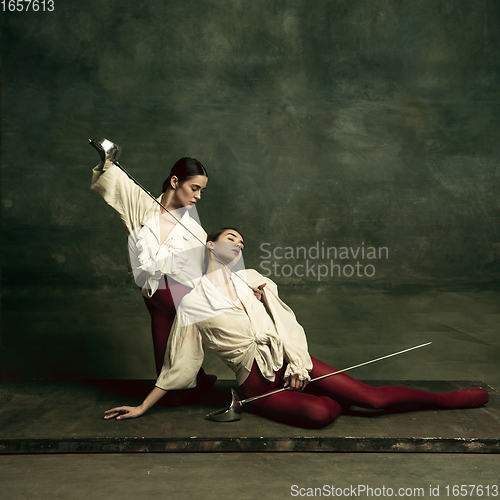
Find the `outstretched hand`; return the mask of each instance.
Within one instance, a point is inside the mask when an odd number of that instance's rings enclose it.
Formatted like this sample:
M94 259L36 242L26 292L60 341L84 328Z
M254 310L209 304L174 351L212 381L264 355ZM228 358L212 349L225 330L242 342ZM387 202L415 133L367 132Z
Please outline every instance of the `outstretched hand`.
M123 419L136 418L141 416L144 412L140 406L136 407L126 406L121 406L123 407L118 407L108 410L104 412L105 414L104 419L110 419L114 418L122 420Z
M284 387L290 387L290 390L304 390L307 384L307 380L300 380L299 375L295 374L290 377L286 377Z

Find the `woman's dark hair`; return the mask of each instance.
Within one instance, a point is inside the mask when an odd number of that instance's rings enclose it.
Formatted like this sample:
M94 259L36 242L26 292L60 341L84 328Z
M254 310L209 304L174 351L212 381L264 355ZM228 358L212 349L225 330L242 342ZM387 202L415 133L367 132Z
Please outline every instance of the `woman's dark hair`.
M207 240L207 242L212 241L212 242L217 241L217 240L222 233L228 230L232 230L235 231L242 236L243 240L244 239L242 234L241 231L233 227L227 227L219 229L213 231L209 234L207 236L206 242Z
M232 230L238 232L236 233L240 234L244 240L244 238L240 230L232 227L227 227L219 229L213 231L209 234L207 236L206 242L212 241L213 242L217 241L221 234L228 230ZM205 249L205 254L203 274L206 274L208 267L209 260L209 256L210 252L207 245Z
M170 182L172 177L174 176L178 177L179 183L183 183L185 181L190 177L201 175L208 177L207 171L203 165L197 160L193 158L186 157L178 160L174 165L171 170L169 177L165 181L163 185L163 192L165 192L171 187Z

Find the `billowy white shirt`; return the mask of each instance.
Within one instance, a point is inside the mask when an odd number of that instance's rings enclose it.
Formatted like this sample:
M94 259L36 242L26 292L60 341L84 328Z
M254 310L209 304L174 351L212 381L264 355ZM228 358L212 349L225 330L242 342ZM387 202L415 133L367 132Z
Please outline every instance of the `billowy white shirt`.
M117 211L128 233L129 263L134 280L144 296L151 297L158 288L164 285L163 274L190 288L194 288L201 279L205 252L206 233L200 225L195 208L177 210L170 212L181 222L176 224L164 241L160 243L160 206L118 167L110 161L98 164L93 170L91 189L99 193L109 205ZM162 194L156 200L161 201Z
M237 380L240 385L247 379L255 360L263 376L269 380L274 381L275 373L286 361L287 365L284 378L298 373L300 380L310 380L309 371L313 368L304 331L297 321L293 312L279 297L276 284L252 269L236 272L244 281L233 274L232 279L239 299L244 307L239 306L220 293L207 276L204 276L198 285L181 300L169 338L162 370L155 385L165 390L191 388L196 386L196 376L203 362L204 356L203 346L212 350L235 372ZM245 281L252 287L267 284L263 291L263 304L254 295L252 289L246 285Z

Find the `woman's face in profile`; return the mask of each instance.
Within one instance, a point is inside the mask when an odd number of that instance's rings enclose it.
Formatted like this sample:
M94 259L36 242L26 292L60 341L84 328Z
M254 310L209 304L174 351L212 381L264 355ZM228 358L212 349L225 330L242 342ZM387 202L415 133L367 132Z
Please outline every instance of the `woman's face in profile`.
M174 199L179 208L183 207L190 208L194 206L201 198L201 196L206 187L208 180L207 176L197 175L187 179L182 183L177 185L175 192Z
M214 246L213 250L228 266L235 265L241 257L244 246L244 241L242 236L238 232L233 229L227 229L217 238L216 242L212 242Z

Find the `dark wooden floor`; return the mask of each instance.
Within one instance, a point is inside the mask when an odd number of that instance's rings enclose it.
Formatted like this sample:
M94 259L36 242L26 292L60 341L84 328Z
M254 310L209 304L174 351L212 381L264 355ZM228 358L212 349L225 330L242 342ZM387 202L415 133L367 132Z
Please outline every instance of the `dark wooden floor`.
M362 410L341 416L330 426L319 430L306 430L272 422L247 412L240 421L228 423L212 422L204 418L207 412L229 405L229 381L218 382L213 390L197 405L172 407L156 406L140 418L126 421L106 420L102 419L103 411L117 405L138 404L154 385L152 381L92 381L68 384L44 382L4 383L0 384L0 453L117 452L165 452L275 451L408 452L463 452L484 453L500 451L500 397L496 391L481 382L419 381L375 381L372 385L398 384L441 393L461 388L481 386L490 390L490 402L483 408L467 410L423 411L394 414Z

